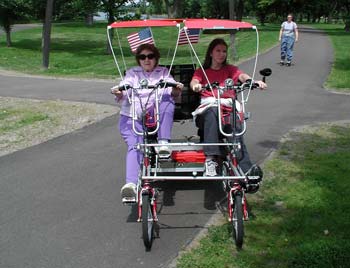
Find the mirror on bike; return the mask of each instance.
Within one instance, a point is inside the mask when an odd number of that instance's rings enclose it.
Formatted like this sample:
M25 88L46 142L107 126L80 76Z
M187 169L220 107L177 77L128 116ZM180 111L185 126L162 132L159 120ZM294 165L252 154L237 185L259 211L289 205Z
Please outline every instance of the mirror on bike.
M262 81L264 82L266 81L266 77L271 75L272 74L272 70L269 68L265 68L261 70L260 71L259 73L263 76Z
M146 79L141 79L140 81L139 79L139 84L142 89L143 87L143 89L148 87L148 80Z

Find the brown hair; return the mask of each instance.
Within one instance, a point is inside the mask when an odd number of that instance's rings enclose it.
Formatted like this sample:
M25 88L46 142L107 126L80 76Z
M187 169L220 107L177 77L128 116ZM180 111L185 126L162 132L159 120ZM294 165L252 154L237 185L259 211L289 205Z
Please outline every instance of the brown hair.
M144 50L148 50L152 52L155 56L156 62L156 67L158 64L160 56L160 52L159 52L158 48L157 48L152 44L142 44L137 48L136 52L135 57L138 65L140 66L140 61L138 57L141 53Z
M206 69L210 68L210 67L212 63L212 59L211 54L214 49L217 45L224 45L226 48L227 50L228 46L227 43L221 38L217 38L213 40L212 41L209 45L206 54L205 59L203 64L203 68ZM227 63L227 59L226 58L222 65L226 65Z

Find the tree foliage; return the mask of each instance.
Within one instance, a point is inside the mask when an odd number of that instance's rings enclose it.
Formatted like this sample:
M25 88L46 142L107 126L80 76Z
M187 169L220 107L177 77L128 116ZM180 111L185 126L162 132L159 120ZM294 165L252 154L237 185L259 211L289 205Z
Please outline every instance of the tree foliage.
M114 22L116 17L117 17L118 9L119 9L125 4L130 1L126 0L102 0L102 7L103 11L107 13L108 21L109 24Z
M23 21L28 18L27 9L28 11L29 5L28 7L28 2L24 0L0 0L0 25L4 30L6 34L6 43L8 47L10 47L12 42L11 41L11 29L13 24L19 21Z

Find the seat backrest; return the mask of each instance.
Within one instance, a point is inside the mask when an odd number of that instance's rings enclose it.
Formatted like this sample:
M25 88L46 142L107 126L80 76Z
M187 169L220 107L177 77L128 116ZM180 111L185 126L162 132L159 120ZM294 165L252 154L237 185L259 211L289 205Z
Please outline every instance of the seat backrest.
M180 97L175 100L175 109L174 120L183 120L192 118L192 112L197 108L200 103L200 95L197 93L192 91L190 87L190 83L194 72L197 67L193 64L182 64L180 65L173 65L171 73L175 80L184 84L184 89L183 87L181 98ZM171 66L165 66L168 68Z

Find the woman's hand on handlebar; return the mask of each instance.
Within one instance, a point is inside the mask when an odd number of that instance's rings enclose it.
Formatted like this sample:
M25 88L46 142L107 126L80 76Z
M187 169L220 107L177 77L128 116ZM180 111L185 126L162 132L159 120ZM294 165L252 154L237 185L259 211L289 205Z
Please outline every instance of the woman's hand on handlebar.
M199 82L198 84L193 85L192 88L194 92L198 92L202 91L202 86Z
M260 80L258 81L254 81L254 83L258 85L258 88L262 89L260 90L265 90L267 88L267 84L264 82Z
M117 97L119 98L122 97L122 91L116 90L111 90L111 94L113 94Z
M122 91L125 90L129 89L130 87L130 85L125 84L127 85L116 86L112 87L111 90L111 94L113 94L117 97L119 98L122 97L122 93L123 95Z
M181 95L182 90L184 86L182 83L176 83L176 84L175 88L174 85L172 91L172 96L176 97L180 95Z
M242 88L243 90L250 89L260 88L262 90L266 89L267 87L266 83L260 80L258 81L252 81L252 79L248 78L250 79L248 79L242 84Z

